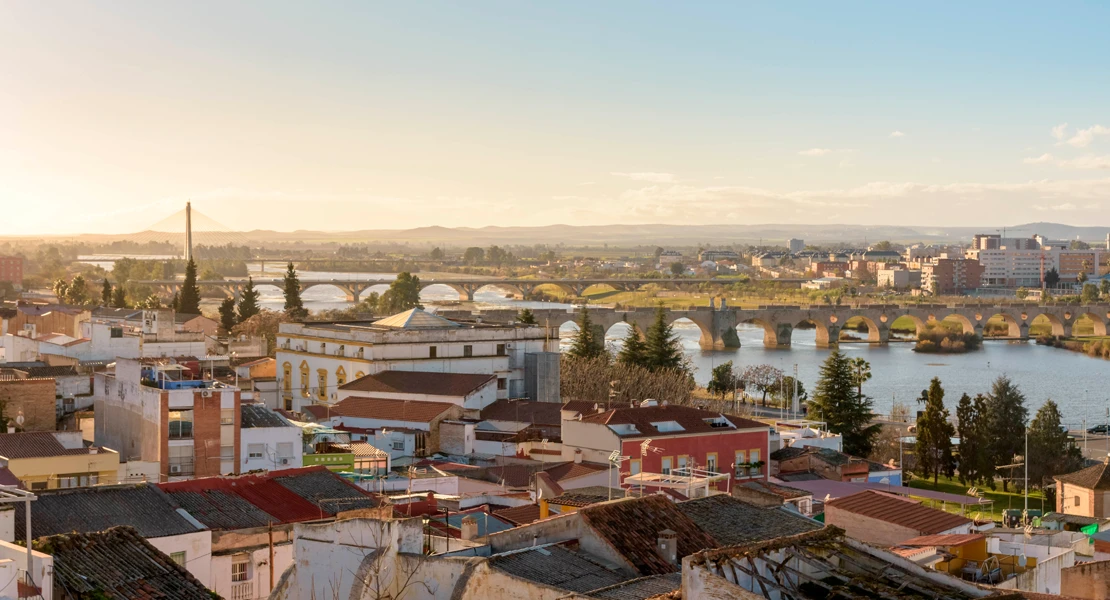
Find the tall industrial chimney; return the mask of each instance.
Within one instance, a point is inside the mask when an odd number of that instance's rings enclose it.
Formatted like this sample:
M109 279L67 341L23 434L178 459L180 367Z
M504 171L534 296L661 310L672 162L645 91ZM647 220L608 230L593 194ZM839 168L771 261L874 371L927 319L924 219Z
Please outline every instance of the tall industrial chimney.
M191 217L191 202L187 202L185 210L185 261L187 262L192 259L192 240Z

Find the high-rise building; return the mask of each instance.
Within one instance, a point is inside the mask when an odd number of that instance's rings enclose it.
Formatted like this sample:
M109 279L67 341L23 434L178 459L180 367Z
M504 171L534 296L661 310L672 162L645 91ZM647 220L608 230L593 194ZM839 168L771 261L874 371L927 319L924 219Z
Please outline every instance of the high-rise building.
M803 251L805 247L805 242L801 239L792 238L787 241L790 253L797 253Z

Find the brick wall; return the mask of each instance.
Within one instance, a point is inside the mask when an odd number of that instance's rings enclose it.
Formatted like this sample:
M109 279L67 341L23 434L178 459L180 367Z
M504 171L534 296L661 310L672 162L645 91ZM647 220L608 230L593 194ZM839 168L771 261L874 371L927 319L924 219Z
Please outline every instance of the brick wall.
M13 424L16 417L22 411L24 419L23 429L27 431L54 431L56 427L56 386L53 378L41 378L37 379L22 379L0 380L0 406L4 406L4 416Z
M195 478L221 475L220 469L221 435L221 402L218 394L213 394L206 398L198 392L194 392L194 427L193 431Z
M1080 598L1090 600L1104 600L1110 597L1110 561L1098 561L1061 569L1061 584L1060 595L1067 597Z

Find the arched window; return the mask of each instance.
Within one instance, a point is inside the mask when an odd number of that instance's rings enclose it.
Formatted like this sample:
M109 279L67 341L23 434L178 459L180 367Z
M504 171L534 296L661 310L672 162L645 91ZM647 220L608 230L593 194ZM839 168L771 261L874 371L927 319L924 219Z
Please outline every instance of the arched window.
M328 373L326 369L318 369L318 385L317 396L320 401L327 401L328 397L327 388Z
M338 387L344 385L347 381L346 373L344 367L341 366L336 369L336 386Z
M356 380L359 379L363 378L365 375L365 373L361 371L357 371L355 377Z
M283 365L283 374L282 389L286 396L291 395L292 387L292 366L290 362L285 362Z
M310 378L309 367L306 361L302 361L299 370L300 370L301 392L303 397L310 397Z

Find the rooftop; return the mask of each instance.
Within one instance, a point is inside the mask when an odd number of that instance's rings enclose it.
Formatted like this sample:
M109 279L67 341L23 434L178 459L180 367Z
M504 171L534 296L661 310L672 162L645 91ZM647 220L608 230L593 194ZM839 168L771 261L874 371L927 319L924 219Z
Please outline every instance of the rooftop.
M960 526L972 523L970 519L954 514L924 506L916 501L873 490L869 490L825 502L826 510L830 507L909 528L924 534L938 534Z
M1073 485L1087 489L1110 490L1110 465L1104 462L1074 472L1054 477L1056 481Z
M153 484L140 483L89 487L60 490L36 491L38 498L32 505L32 535L36 537L74 532L93 532L124 525L132 527L146 539L186 534L202 529L178 512L178 505ZM25 526L24 511L20 510L16 512L16 539L25 539Z
M515 399L500 399L481 410L480 417L483 420L505 421L557 426L561 426L561 413L563 406L557 403Z
M20 459L94 454L105 451L97 447L84 445L80 440L79 436L72 436L77 441L72 444L63 442L67 437L64 432L25 432L21 433L8 433L0 434L0 456L9 459Z
M786 500L790 500L812 496L812 493L798 488L787 486L761 480L753 480L741 484L743 487L755 490L774 494L779 496Z
M741 501L724 494L719 494L678 503L678 509L723 545L736 545L801 534L817 530L823 527L821 523L801 516L782 508L761 508Z
M583 507L626 497L626 490L617 488L609 488L602 486L590 486L566 491L562 494L548 500L549 503L562 506Z
M541 584L566 590L572 592L585 593L600 588L604 588L624 582L628 578L585 555L571 550L559 544L548 544L493 555L489 559L490 567L517 577Z
M339 389L358 392L413 394L440 396L466 396L496 380L496 374L470 374L387 370L360 378L342 385Z
M54 587L64 590L66 597L79 598L159 599L172 600L211 600L212 594L184 568L146 541L141 534L131 527L115 527L99 532L60 534L38 539L35 546L54 556Z
M267 408L264 404L256 403L243 403L241 406L241 428L296 427L290 421L283 416Z
M496 516L517 526L524 525L537 521L540 517L540 506L533 504L530 504L493 511Z
M417 307L373 322L374 326L396 329L424 329L453 328L462 327L459 324L434 314L426 312L421 308Z
M424 423L429 423L457 406L451 403L415 400L406 400L364 397L349 397L331 407L330 416L335 416L393 421Z
M745 429L770 430L767 424L741 417L690 407L661 404L656 406L642 406L612 409L598 414L583 415L580 422L605 424L620 437L664 437L670 435L686 435L692 433L720 433L725 431Z
M678 568L662 558L656 550L659 533L667 528L677 533L678 553L679 558L720 545L712 536L706 533L671 501L659 495L652 495L594 505L579 509L577 513L592 530L634 566L641 575L652 575L676 572Z

